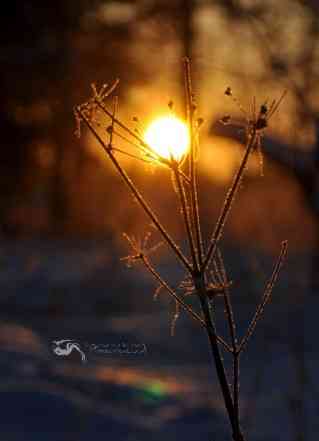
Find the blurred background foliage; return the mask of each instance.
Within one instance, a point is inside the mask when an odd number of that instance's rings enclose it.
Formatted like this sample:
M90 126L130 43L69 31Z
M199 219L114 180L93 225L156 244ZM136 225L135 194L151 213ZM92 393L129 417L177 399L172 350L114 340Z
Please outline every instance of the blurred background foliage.
M151 118L166 111L168 100L173 99L177 113L183 115L183 85L182 56L191 56L197 101L203 119L201 165L202 176L201 205L209 231L240 158L243 132L235 126L222 127L217 120L226 113L233 115L235 120L243 119L240 109L224 97L225 86L231 86L234 94L249 114L253 95L259 104L266 99L278 98L285 88L289 91L263 142L265 157L265 177L261 180L257 156L251 160L248 177L254 184L245 185L228 230L239 240L247 241L252 235L258 235L260 246L272 249L282 238L289 238L294 249L303 250L318 244L318 193L319 131L318 127L319 19L317 2L300 0L266 1L234 0L100 1L59 1L51 2L5 2L1 13L1 88L2 152L0 166L0 208L1 234L14 237L27 234L96 236L144 228L146 220L128 197L124 188L91 138L85 132L79 141L74 135L73 106L85 100L90 92L90 83L102 84L119 78L120 117L129 124L135 114L146 124ZM166 189L167 174L164 170L150 171L126 159L127 168L151 197L151 190L158 181ZM164 216L168 206L167 191L156 194L155 207ZM172 218L171 227L179 235L179 227Z

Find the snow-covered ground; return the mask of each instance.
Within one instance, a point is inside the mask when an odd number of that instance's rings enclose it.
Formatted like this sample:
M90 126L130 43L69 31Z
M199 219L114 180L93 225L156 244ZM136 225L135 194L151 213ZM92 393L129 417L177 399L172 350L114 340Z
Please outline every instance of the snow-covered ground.
M208 345L203 331L183 313L178 321L175 336L170 337L170 319L174 310L162 293L157 302L153 302L154 283L139 270L127 269L120 265L111 244L101 241L62 243L43 241L21 241L16 243L5 242L2 247L0 279L0 334L1 412L0 433L3 440L101 440L110 439L118 441L149 440L231 440L230 434L214 370L211 365ZM307 289L306 275L309 262L304 256L290 256L262 320L241 361L241 390L242 424L248 440L275 441L313 440L318 432L317 422L319 385L316 376L318 369L318 351L316 347L316 325L319 302ZM241 336L248 323L271 268L271 262L265 256L248 254L237 257L235 250L225 247L225 259L233 280L235 312ZM83 363L79 352L75 349L68 356L56 355L53 350L53 340L73 339L87 356L87 362ZM146 349L139 353L116 353L114 348L138 345ZM223 306L220 301L216 306L219 329L223 328L222 317ZM262 264L263 274L251 262ZM174 276L174 267L170 265L170 271Z

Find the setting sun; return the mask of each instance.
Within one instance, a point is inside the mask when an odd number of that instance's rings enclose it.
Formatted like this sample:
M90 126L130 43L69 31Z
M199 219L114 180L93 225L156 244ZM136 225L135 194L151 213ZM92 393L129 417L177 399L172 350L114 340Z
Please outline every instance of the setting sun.
M187 151L189 147L189 135L187 126L183 121L173 116L164 116L153 121L148 127L145 133L144 138L147 144L158 154L162 157L169 159L172 157L176 160L180 160Z

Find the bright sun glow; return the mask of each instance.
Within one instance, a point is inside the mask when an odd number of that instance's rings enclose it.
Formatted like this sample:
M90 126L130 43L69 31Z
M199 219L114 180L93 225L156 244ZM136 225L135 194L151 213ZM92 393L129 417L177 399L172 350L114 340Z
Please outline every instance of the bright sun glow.
M187 126L183 121L173 116L165 116L157 119L152 122L147 129L144 136L146 142L156 153L169 160L171 156L176 160L180 160L182 156L186 153L189 147L189 135Z

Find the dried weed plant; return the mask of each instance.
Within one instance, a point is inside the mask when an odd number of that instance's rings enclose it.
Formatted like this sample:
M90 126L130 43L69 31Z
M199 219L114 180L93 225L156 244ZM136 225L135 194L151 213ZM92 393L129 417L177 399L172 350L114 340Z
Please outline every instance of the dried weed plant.
M243 157L229 189L208 243L205 248L202 235L198 201L197 160L199 149L199 132L203 119L196 117L197 109L192 86L189 60L185 58L184 62L187 121L190 138L190 147L188 152L178 160L172 156L168 159L159 155L144 141L138 126L138 120L135 116L133 120L137 125L132 130L117 117L117 97L113 98L111 110L107 107L106 101L117 86L117 80L111 86L105 85L99 90L92 84L93 95L87 102L74 108L79 136L81 123L85 125L103 149L140 206L149 218L152 224L162 237L162 243L167 245L186 271L186 279L176 288L171 287L162 275L158 273L149 256L156 251L159 245L148 248L149 232L141 242L124 234L132 249L132 253L123 259L129 266L140 261L150 273L158 284L154 299L158 297L160 290L166 291L173 299L176 306L171 325L172 334L181 309L185 310L207 333L213 361L231 428L234 441L245 441L240 422L239 377L240 357L254 332L266 305L270 298L287 252L287 241L282 242L280 251L260 302L250 323L242 338L238 338L231 296L232 284L228 279L219 246L225 224L231 211L232 204L239 190L249 158L253 151L258 150L261 158L260 140L271 118L277 110L285 94L285 91L278 101L273 100L269 106L266 101L258 109L254 98L249 113L240 107L246 118L246 145ZM119 155L127 155L137 160L166 167L172 172L174 190L177 192L188 245L188 254L184 253L167 230L121 164ZM225 317L229 330L229 342L217 332L216 325L215 310L212 306L216 296L222 296L225 304ZM232 355L232 382L229 381L223 358L223 351ZM197 312L187 302L189 295L197 296L201 311ZM117 146L122 142L129 142L135 153ZM225 95L230 97L240 106L229 87L225 90ZM231 121L228 115L221 120L225 125ZM105 117L109 120L109 125L105 127L104 121ZM174 105L170 101L169 109ZM177 294L182 290L184 295Z

